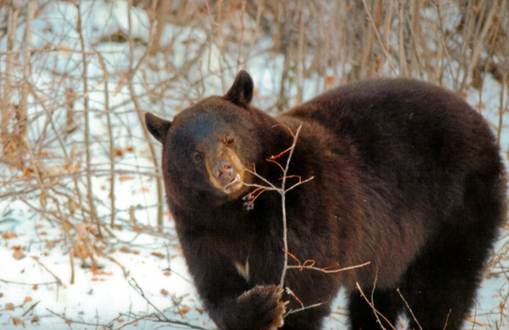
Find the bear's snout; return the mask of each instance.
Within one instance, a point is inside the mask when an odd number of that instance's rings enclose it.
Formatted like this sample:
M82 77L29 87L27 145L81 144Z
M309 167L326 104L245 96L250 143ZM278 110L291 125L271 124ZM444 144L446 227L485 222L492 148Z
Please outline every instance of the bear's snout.
M225 186L230 183L235 179L237 173L236 172L234 167L232 163L226 160L220 160L214 167L213 171L216 178L223 186Z
M218 157L214 159L211 157L206 160L206 167L209 179L213 187L214 187L233 198L236 198L238 194L243 191L244 183L244 167L238 156L234 151L229 149L225 150L221 150L217 153Z

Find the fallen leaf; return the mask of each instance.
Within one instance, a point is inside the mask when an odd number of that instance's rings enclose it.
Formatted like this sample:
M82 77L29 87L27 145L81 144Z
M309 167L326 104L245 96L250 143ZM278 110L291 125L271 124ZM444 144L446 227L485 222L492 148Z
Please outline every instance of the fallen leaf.
M155 252L151 252L151 256L152 255L159 258L163 259L165 256L166 255L160 252L154 251Z
M25 303L32 301L32 297L29 296L25 296L24 300L24 304Z
M15 309L15 305L12 303L6 303L5 308L8 311L13 311Z
M161 295L166 296L170 295L169 294L169 292L165 289L164 288L160 290Z
M27 177L32 176L30 175L34 173L34 169L29 167L25 167L24 169L23 167L23 172L22 176L26 178Z
M11 317L11 320L14 326L24 326L24 321L20 319L15 317Z
M115 156L118 157L122 157L124 154L124 150L120 148L115 148L114 153Z
M128 181L133 179L133 176L127 175L121 175L118 177L119 181L123 182Z
M24 258L25 256L25 254L23 252L23 248L20 246L14 246L13 249L13 255L12 255L14 259L19 260Z
M83 260L86 259L92 255L86 245L82 242L77 242L73 247L73 255Z
M6 231L2 233L2 237L4 240L8 240L14 238L18 237L17 236L17 234L15 232L11 231Z
M180 307L178 311L181 316L182 314L182 316L186 314L190 311L190 307L186 306L181 306L183 307Z

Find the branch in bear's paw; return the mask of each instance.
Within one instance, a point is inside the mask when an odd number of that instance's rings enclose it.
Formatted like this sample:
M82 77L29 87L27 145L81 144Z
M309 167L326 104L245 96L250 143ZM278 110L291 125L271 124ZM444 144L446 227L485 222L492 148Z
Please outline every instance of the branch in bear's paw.
M284 315L284 319L285 318L290 315L293 314L306 310L319 307L324 304L324 302L321 302L317 303L305 306L295 309L290 310Z
M291 146L286 149L282 151L277 154L273 155L272 155L266 160L269 161L274 162L275 160L280 158L282 156L290 152L292 148L292 146ZM294 135L291 136L295 137Z
M259 184L249 183L243 182L244 185L248 187L257 187L264 188L270 190L274 190L279 192L281 189L277 187L268 180L259 174L255 171L245 168L245 171L250 174L254 176L264 182L267 186L264 186Z
M287 288L286 286L285 291L288 295L292 297L297 301L301 308L305 307L305 306L301 299L297 296L295 292L288 287Z
M314 176L312 176L308 178L304 180L303 181L300 177L299 180L299 181L285 190L285 194L286 193L301 185L310 181L314 179Z
M327 267L316 267L316 261L313 259L307 259L302 263L299 258L290 252L288 252L289 257L293 259L297 264L295 265L288 265L286 269L297 269L300 271L307 269L329 274L330 273L337 273L364 267L370 265L372 261L369 261L359 264L351 266L343 267L338 268L329 266Z
M297 143L300 132L302 128L302 123L300 123L294 135L290 128L289 131L293 138L293 141L289 151L283 173L283 179L281 185L281 190L280 194L281 196L282 214L283 236L283 248L284 258L283 267L280 279L279 285L284 288L284 284L288 265L288 242L287 237L288 231L287 227L286 206L286 178L291 160Z
M309 305L306 306L302 301L296 294L295 292L288 287L287 288L286 286L285 291L289 296L293 298L299 303L300 307L295 309L290 310L284 315L284 319L285 318L289 315L309 309L316 308L324 304L324 302L321 302ZM290 301L285 302L288 304L289 302Z
M245 207L247 211L249 211L253 209L255 200L264 192L268 190L262 187L257 187L252 191L245 195L242 199L244 202L243 206Z
M289 166L302 128L302 124L300 124L294 133L288 126L287 128L293 138L291 146L282 151L277 154L270 156L266 161L274 164L282 171L281 183L280 187L275 186L273 183L253 170L245 168L245 171L264 183L261 184L242 182L243 186L255 188L242 198L244 202L244 207L248 210L252 210L256 199L263 193L267 191L275 191L281 196L282 214L283 240L283 252L284 258L283 267L280 278L279 287L285 288L285 291L299 303L301 307L287 312L283 315L283 319L289 315L309 309L319 307L325 303L321 302L306 306L289 287L285 287L284 284L287 270L295 268L304 269L311 269L321 271L325 273L333 273L362 267L368 265L370 262L359 265L338 269L331 269L314 267L314 262L302 265L295 256L291 255L298 261L299 266L288 266L288 256L292 254L288 250L287 226L286 205L286 194L297 187L314 179L314 175L304 180L298 175L288 175ZM288 153L284 167L276 160ZM287 179L297 178L297 182L286 188ZM285 302L285 305L289 302Z

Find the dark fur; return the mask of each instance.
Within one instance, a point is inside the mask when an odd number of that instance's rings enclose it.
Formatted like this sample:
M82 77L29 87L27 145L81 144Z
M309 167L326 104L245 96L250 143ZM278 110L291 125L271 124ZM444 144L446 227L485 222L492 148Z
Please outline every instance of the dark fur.
M454 94L422 82L401 79L362 81L329 91L277 118L273 118L249 105L252 94L252 80L242 71L225 97L207 98L177 116L171 124L151 115L147 115L147 124L151 132L163 142L163 171L169 203L188 266L209 314L219 327L226 329L267 329L283 311L277 286L283 265L281 206L278 194L269 192L257 199L253 211L245 211L241 197L230 198L210 185L202 167L188 157L197 149L212 154L221 134L235 135L235 151L246 166L255 164L258 172L277 184L280 172L265 159L288 147L292 141L287 129L303 125L289 173L313 180L288 193L287 199L289 251L301 260L314 259L317 267L344 267L371 261L370 266L337 274L326 274L312 270L288 270L285 284L307 305L324 302L322 306L291 315L285 319L284 329L319 329L341 284L350 291L349 306L352 329L378 329L373 312L354 287L357 282L369 298L373 290L374 305L394 325L399 313L408 312L395 288L400 289L423 329L442 329L447 320L447 329L459 329L473 301L488 254L504 216L505 181L499 152L490 129L482 117ZM242 263L249 258L250 278L247 282L235 268L234 262ZM298 307L293 299L286 297L292 301L290 308Z

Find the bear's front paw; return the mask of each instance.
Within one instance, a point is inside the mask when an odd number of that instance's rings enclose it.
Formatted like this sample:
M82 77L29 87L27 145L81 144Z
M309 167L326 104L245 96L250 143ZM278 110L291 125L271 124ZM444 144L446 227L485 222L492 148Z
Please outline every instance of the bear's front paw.
M274 330L282 327L284 323L284 316L288 302L282 300L282 295L283 291L280 286L272 285L259 285L244 293L238 297L238 302L242 313L249 318L248 322L252 324L248 325L250 329L269 330Z

